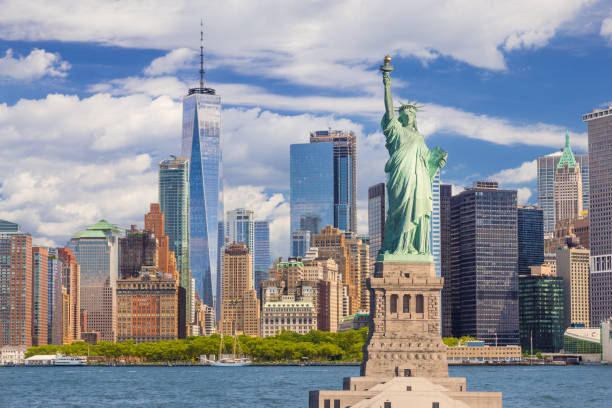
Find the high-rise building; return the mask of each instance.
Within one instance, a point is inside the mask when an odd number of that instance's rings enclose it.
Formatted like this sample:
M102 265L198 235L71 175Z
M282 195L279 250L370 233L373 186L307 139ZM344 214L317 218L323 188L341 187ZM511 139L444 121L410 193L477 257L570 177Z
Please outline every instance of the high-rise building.
M576 218L583 215L583 199L582 184L580 166L576 161L570 146L569 139L569 133L566 131L566 142L554 176L554 205L555 223L561 220Z
M578 247L566 247L557 249L556 256L557 276L563 277L564 291L565 296L564 305L565 328L575 325L586 327L590 326L589 273L589 250Z
M555 255L557 249L565 246L569 243L583 247L586 249L590 249L589 231L589 216L576 218L561 220L556 223L554 233L552 237L545 239L544 246L545 255Z
M48 302L48 249L40 247L32 247L32 262L33 266L32 283L32 345L39 346L47 344L48 336L47 332Z
M80 286L81 278L80 279L81 269L76 257L68 248L58 248L58 253L59 259L62 265L62 334L62 343L68 343L81 340L80 316L81 306L81 290ZM116 315L111 318L115 320ZM105 301L102 305L106 305Z
M452 330L451 315L452 311L451 296L451 209L452 185L444 184L440 184L440 249L441 271L441 277L444 278L444 285L441 294L441 331L442 337L452 337Z
M246 245L251 255L251 261L252 280L254 283L254 266L255 240L254 217L254 211L240 208L226 212L226 223L225 232L230 244L231 243L242 243Z
M310 143L333 143L333 147L334 207L334 227L338 228L345 231L357 232L357 215L356 182L357 139L353 132L349 131L331 130L310 132Z
M132 224L130 229L126 231L125 237L119 238L119 275L121 279L134 278L139 276L143 266L154 266L158 270L158 246L156 237L153 232L146 230L141 230L137 229L135 224Z
M536 266L544 263L544 244L543 221L543 211L534 206L525 206L519 205L517 212L518 250L518 275L530 275L530 266Z
M473 187L467 189L451 198L451 285L453 334L457 337L470 335L491 345L514 345L520 343L519 334L518 298L517 190L499 190L496 182L476 182Z
M0 346L32 346L32 284L33 278L32 243L30 235L21 232L17 224L2 221L0 235Z
M159 165L159 200L161 211L164 215L164 231L169 240L169 249L174 255L179 276L179 283L185 294L186 304L184 308L186 315L184 320L189 321L191 315L190 308L191 303L190 288L191 273L190 268L190 257L189 198L189 162L185 159L174 158L162 161Z
M357 309L352 309L352 314L355 314L361 311L369 312L369 292L367 288L366 281L370 276L370 249L367 240L363 237L354 237L346 240L348 250L350 266L350 283L357 288L358 293L359 305Z
M291 257L304 257L306 253L310 248L311 244L311 231L307 230L296 230L292 232L292 237L291 244L292 242Z
M89 332L100 332L100 339L106 341L116 341L116 283L118 276L119 246L118 240L124 233L123 229L109 224L106 220L102 220L97 223L75 234L67 245L70 251L75 257L80 269L80 307L87 311Z
M563 278L539 273L535 271L550 270L549 268L535 267L530 270L530 275L524 274L519 276L519 307L521 347L525 350L529 350L532 346L534 351L549 352L558 352L563 346L563 334L565 330L564 319L564 295Z
M312 143L310 144L290 144L290 225L291 231L302 230L311 230L311 236L320 232L316 229L334 223L334 143Z
M221 319L219 326L221 333L231 335L242 333L252 336L259 336L260 330L260 306L253 284L251 268L252 264L251 255L245 244L237 244L233 243L226 246L224 254L223 265Z
M255 238L254 251L255 283L255 288L259 299L261 283L262 282L268 279L268 271L271 264L270 249L270 236L269 221L254 221Z
M118 280L117 287L118 332L117 337L118 341L132 340L136 343L175 340L180 337L180 330L184 330L185 324L183 319L184 313L179 308L179 291L180 287L175 279L167 279L157 272L157 268L144 266L139 276L131 276Z
M435 266L436 275L437 279L441 277L441 253L440 208L440 172L438 171L431 182L432 200L432 209L430 221L430 243L431 253L433 257Z
M602 321L607 320L612 314L612 201L610 194L612 187L612 161L609 157L612 153L612 107L602 110L597 109L590 113L583 115L582 120L588 123L588 140L590 163L592 168L589 176L590 194L589 226L591 266L591 293L590 300L591 308L590 317L592 327L598 327Z
M152 232L157 240L158 253L157 256L157 264L160 272L165 276L172 276L176 279L178 279L178 272L176 268L176 259L174 253L170 250L169 239L165 232L164 225L165 227L164 215L161 211L161 205L156 203L151 203L149 213L145 214L145 230Z
M47 344L62 345L62 274L63 266L59 258L57 249L53 248L48 248L47 271L47 297L48 301L47 310Z
M203 44L201 39L201 59L199 87L191 88L183 99L182 147L181 156L189 160L189 224L190 234L189 249L191 273L196 282L196 289L203 303L214 308L214 296L217 283L217 275L219 224L223 222L224 211L223 205L222 158L221 125L221 98L214 89L204 86Z
M545 234L553 234L555 227L555 205L554 194L555 174L562 156L561 152L537 158L538 207L543 210L544 224L544 230ZM582 191L582 203L583 211L589 211L590 207L589 188L590 183L589 178L589 154L581 154L579 155L573 155L575 162L579 165Z
M385 188L385 183L380 183L368 188L368 234L370 241L370 256L371 270L374 270L374 265L379 251L382 246L384 236L384 232L386 213Z

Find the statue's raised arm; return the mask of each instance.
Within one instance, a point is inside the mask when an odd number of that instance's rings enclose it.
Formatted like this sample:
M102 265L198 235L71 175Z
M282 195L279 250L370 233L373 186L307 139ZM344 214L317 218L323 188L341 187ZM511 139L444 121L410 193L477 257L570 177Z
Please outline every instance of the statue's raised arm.
M390 122L395 116L393 105L391 90L391 82L390 73L394 68L388 63L391 61L391 57L388 54L384 59L384 65L381 66L380 69L383 73L383 83L385 88L384 95L385 105L387 117Z

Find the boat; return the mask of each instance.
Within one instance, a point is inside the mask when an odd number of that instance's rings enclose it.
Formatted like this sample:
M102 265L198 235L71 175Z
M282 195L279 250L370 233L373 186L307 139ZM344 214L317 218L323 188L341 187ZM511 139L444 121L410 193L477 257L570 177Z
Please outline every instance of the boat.
M236 347L238 342L236 334L234 332L234 342L233 353L231 357L223 357L222 351L223 345L223 334L221 334L220 342L219 347L219 359L216 361L211 361L209 365L220 367L234 367L245 366L251 364L251 362L248 358L244 357L237 357L236 352Z
M87 364L87 358L83 356L66 356L61 354L57 354L54 363L55 366L83 366Z

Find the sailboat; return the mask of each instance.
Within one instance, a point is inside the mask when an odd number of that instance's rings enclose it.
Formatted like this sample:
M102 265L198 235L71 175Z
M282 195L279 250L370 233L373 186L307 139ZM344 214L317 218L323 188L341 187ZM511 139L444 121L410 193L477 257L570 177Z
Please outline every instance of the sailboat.
M236 347L238 342L236 334L233 335L234 340L233 345L233 353L232 357L227 357L223 358L222 352L223 346L223 335L221 332L221 336L219 348L219 360L211 362L211 366L226 367L232 367L243 366L251 364L251 362L248 358L244 357L237 357L236 352Z

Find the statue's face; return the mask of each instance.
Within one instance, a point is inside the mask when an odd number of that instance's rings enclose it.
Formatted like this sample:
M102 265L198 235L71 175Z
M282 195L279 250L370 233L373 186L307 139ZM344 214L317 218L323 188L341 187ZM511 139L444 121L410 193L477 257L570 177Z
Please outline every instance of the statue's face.
M406 127L415 123L416 117L416 113L413 111L408 109L404 109L399 112L399 117L398 119L401 124L405 127Z

